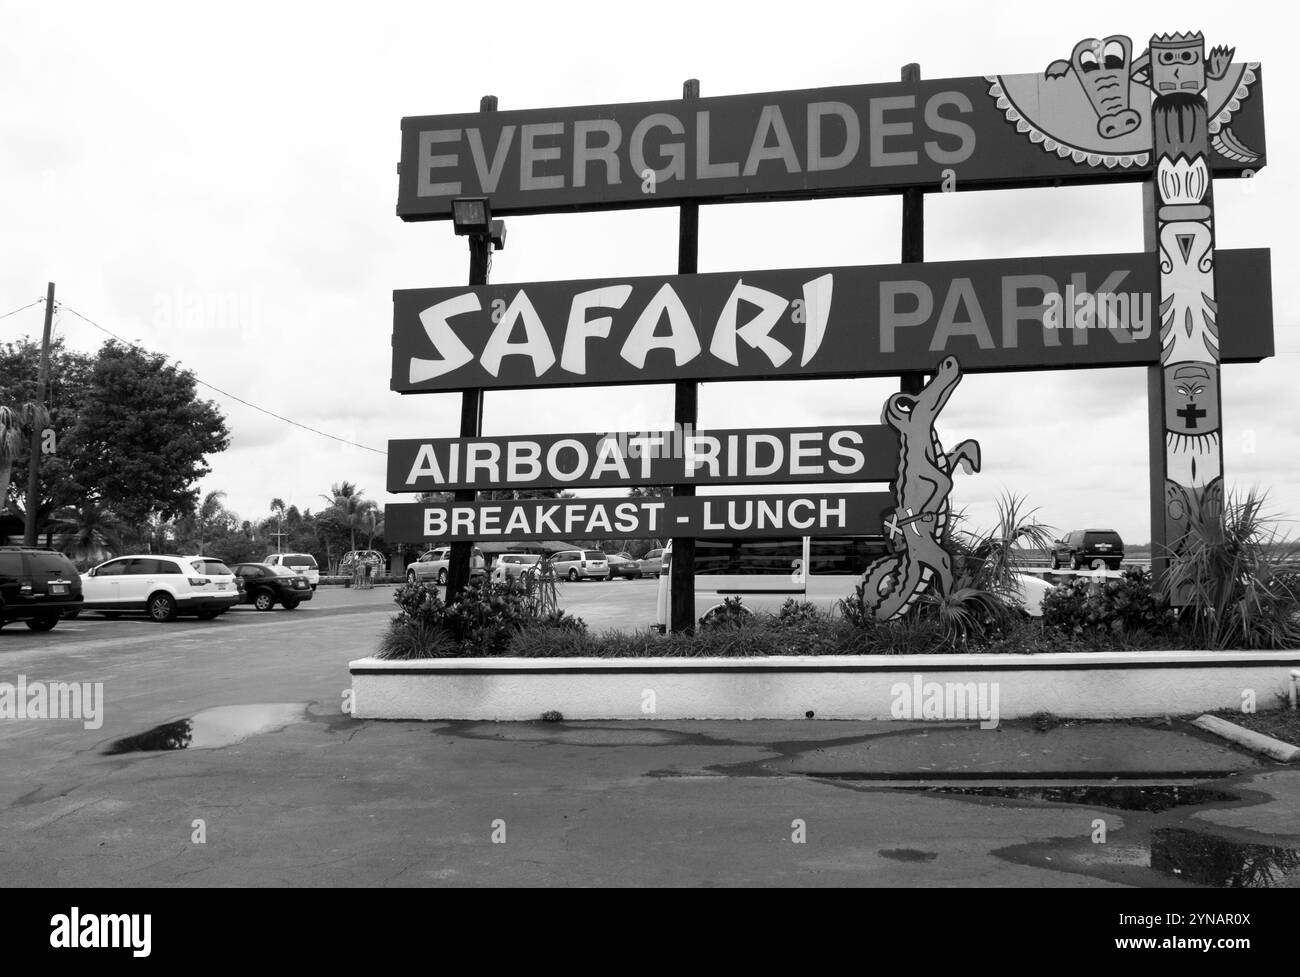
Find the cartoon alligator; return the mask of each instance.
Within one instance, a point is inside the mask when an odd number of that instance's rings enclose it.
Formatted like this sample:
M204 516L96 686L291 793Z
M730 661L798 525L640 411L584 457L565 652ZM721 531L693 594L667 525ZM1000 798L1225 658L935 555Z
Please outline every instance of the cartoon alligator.
M928 589L945 595L952 585L951 559L941 543L949 516L948 497L952 487L951 473L958 462L969 473L980 471L980 445L967 439L946 454L934 430L935 420L962 377L958 361L949 355L940 362L932 379L915 395L900 393L889 397L882 411L882 421L899 435L899 466L893 490L897 505L884 523L894 552L873 562L863 574L863 598L866 611L877 620L890 620L904 615Z

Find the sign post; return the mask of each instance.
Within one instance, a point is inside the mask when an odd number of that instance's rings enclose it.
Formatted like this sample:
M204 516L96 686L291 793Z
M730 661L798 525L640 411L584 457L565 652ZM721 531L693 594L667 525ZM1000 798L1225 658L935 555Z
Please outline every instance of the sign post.
M473 546L472 541L452 542L449 552L445 598L449 604L461 593L470 580ZM490 274L493 245L491 231L489 226L486 230L467 235L470 255L469 286L487 286ZM463 390L459 430L461 437L478 437L481 433L484 391L480 386ZM480 111L486 113L495 111L497 107L497 96L488 95L481 98ZM457 502L473 501L477 494L470 489L456 491L455 498Z
M674 535L672 539L672 564L669 625L673 632L692 632L695 624L694 572L695 538ZM678 275L695 275L698 271L698 247L699 203L685 202L680 206ZM674 423L677 430L694 432L698 417L698 380L681 380L674 384ZM683 100L699 99L700 88L698 79L687 79L683 85ZM694 484L673 484L673 496L692 497L695 493Z
M904 190L901 196L902 218L901 241L901 261L906 264L924 262L924 190L918 187L911 187ZM912 395L918 394L924 385L924 374L916 371L909 371L900 375L900 392ZM900 78L903 83L914 83L920 81L920 67L918 63L908 63L901 68Z

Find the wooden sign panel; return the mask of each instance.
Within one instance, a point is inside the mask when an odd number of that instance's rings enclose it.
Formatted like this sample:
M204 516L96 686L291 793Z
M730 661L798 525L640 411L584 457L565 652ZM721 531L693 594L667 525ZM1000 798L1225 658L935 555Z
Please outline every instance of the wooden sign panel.
M892 493L862 493L672 497L652 499L628 498L508 501L504 502L396 503L385 506L386 538L393 542L438 542L548 539L553 540L674 537L725 538L740 534L752 538L790 538L804 536L880 535L886 515L895 506Z
M396 493L469 489L507 489L625 487L641 485L863 482L889 481L897 474L898 436L884 425L748 430L623 432L496 437L394 440L389 442L387 491Z
M392 388L404 393L490 388L665 382L682 380L773 379L878 376L925 370L944 355L957 355L966 372L1155 365L1161 359L1157 254L1139 253L766 271L395 291ZM1270 266L1268 250L1220 251L1219 318L1224 362L1257 361L1273 354Z
M1094 71L1064 50L1043 72L621 104L403 118L398 215L406 220L448 219L455 197L489 196L495 216L672 205L685 201L717 202L830 197L897 191L909 187L958 190L1140 180L1152 171L1151 97L1129 42L1107 55L1099 40L1106 71ZM1264 125L1259 65L1229 64L1207 89L1215 135L1225 133L1210 160L1216 176L1232 176L1264 165Z

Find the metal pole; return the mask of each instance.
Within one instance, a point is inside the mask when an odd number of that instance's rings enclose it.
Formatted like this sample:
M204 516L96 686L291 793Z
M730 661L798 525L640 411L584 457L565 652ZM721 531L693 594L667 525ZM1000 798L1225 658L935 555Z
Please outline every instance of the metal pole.
M38 505L41 430L39 426L33 425L30 436L29 449L29 473L26 506L24 544L30 547L36 545L36 517ZM36 403L44 409L49 372L49 349L51 337L55 290L55 283L49 282L47 291Z
M901 262L911 263L924 261L924 191L919 188L907 188L902 195ZM908 371L900 375L900 392L914 395L919 394L924 385L925 375L917 371ZM910 63L903 66L900 73L900 80L905 83L915 83L920 81L920 68L918 63Z
M695 538L673 537L672 544L669 628L673 632L691 633L695 625L695 577L694 570ZM684 203L680 206L678 274L696 274L698 270L698 237L699 205L695 203ZM694 431L698 413L698 381L677 381L675 385L674 408L674 424L678 432ZM699 99L699 80L689 79L683 83L683 100ZM695 495L695 485L674 485L674 496L690 497ZM681 438L673 437L676 444L685 443Z
M470 580L473 541L452 542L450 547L445 598L448 603L458 597ZM487 285L490 273L492 249L490 233L468 235L470 262L468 285L473 286ZM481 435L483 407L483 388L470 388L462 392L461 415L459 431L461 437L477 437ZM481 98L480 112L497 111L497 96L488 95ZM455 502L473 502L476 498L475 490L457 490L454 495Z

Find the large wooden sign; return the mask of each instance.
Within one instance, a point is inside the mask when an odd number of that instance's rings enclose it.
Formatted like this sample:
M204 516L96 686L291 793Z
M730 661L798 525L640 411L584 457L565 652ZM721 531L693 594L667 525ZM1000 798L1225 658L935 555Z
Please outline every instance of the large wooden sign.
M890 492L845 493L829 494L743 495L652 498L601 498L491 502L397 503L385 506L386 536L401 541L438 542L547 539L552 540L667 537L724 538L735 536L779 538L806 536L879 535L895 500Z
M671 205L685 201L716 202L825 197L894 191L910 187L957 190L1146 179L1152 171L1151 99L1127 38L1105 38L1091 50L1064 51L1043 72L621 104L403 118L398 215L407 220L447 219L456 197L487 196L496 215ZM1210 81L1207 92L1215 142L1211 163L1217 176L1235 175L1263 166L1264 132L1259 65L1232 64Z
M944 355L957 355L965 372L1155 365L1161 358L1158 255L1139 253L748 272L395 291L392 388L405 393L484 387L496 388L700 380L874 376L925 370ZM1256 361L1273 354L1270 266L1268 250L1220 251L1219 312L1224 362Z
M895 432L883 425L751 430L691 430L595 433L499 437L391 440L388 445L388 492L411 492L506 488L513 489L615 487L688 484L707 485L758 483L884 482L895 477L899 444Z

